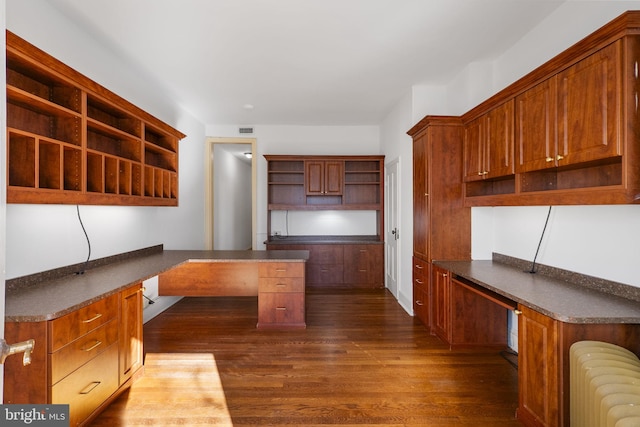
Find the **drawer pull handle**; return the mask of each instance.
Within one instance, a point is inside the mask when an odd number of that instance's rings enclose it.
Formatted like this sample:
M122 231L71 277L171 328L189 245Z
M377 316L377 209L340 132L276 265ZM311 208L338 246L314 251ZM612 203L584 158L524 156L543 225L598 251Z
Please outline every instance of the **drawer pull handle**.
M276 286L279 287L286 287L286 284L282 283L277 283Z
M276 310L281 311L286 311L287 308L285 307L276 307Z
M416 268L421 270L422 269L424 268L420 265L418 264L415 265Z
M96 340L95 344L94 344L88 348L83 348L82 350L86 352L88 352L98 347L102 344L102 342L98 340Z
M419 279L414 280L419 284L423 284L423 281Z
M286 272L286 269L284 268L279 268L274 271L278 272Z
M368 251L365 249L362 249L358 250L362 253L364 253Z
M359 269L359 272L365 272L368 270L364 269Z
M93 317L89 319L84 320L81 322L86 323L90 323L96 320L101 317L102 317L102 314L100 312Z
M92 391L99 385L102 383L99 381L95 381L91 383L81 391L80 390L80 394L88 394Z
M422 306L424 305L422 301L418 300L416 300L416 305L418 306Z

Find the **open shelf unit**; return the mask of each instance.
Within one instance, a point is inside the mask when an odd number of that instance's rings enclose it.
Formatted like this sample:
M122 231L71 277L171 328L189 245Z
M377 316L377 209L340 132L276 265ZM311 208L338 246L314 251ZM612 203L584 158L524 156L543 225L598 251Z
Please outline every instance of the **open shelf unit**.
M178 143L185 135L140 109L10 32L7 32L7 203L94 204L176 206L178 202Z

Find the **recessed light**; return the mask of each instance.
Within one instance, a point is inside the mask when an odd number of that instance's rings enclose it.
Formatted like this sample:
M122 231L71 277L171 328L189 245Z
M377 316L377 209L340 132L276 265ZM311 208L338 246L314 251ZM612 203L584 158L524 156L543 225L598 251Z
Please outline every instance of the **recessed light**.
M251 159L252 157L252 153L250 152L245 152L243 153L246 158Z

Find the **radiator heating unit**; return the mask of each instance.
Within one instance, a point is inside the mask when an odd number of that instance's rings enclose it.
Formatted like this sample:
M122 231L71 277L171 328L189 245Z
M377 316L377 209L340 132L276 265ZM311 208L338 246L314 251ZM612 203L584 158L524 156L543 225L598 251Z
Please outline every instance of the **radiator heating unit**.
M570 349L570 411L571 427L640 427L640 360L636 354L618 345L597 341L580 341L572 345Z

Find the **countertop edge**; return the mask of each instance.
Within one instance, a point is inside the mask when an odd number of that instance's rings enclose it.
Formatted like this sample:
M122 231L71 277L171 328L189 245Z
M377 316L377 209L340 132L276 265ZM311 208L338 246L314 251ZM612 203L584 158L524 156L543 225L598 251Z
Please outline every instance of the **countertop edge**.
M123 260L119 258L114 262L86 270L83 274L72 273L65 276L49 280L43 280L35 285L31 284L25 289L13 289L6 294L4 322L42 322L56 319L104 298L111 296L137 284L188 262L236 262L240 261L259 262L307 262L309 255L309 251L217 251L195 250L164 250Z

